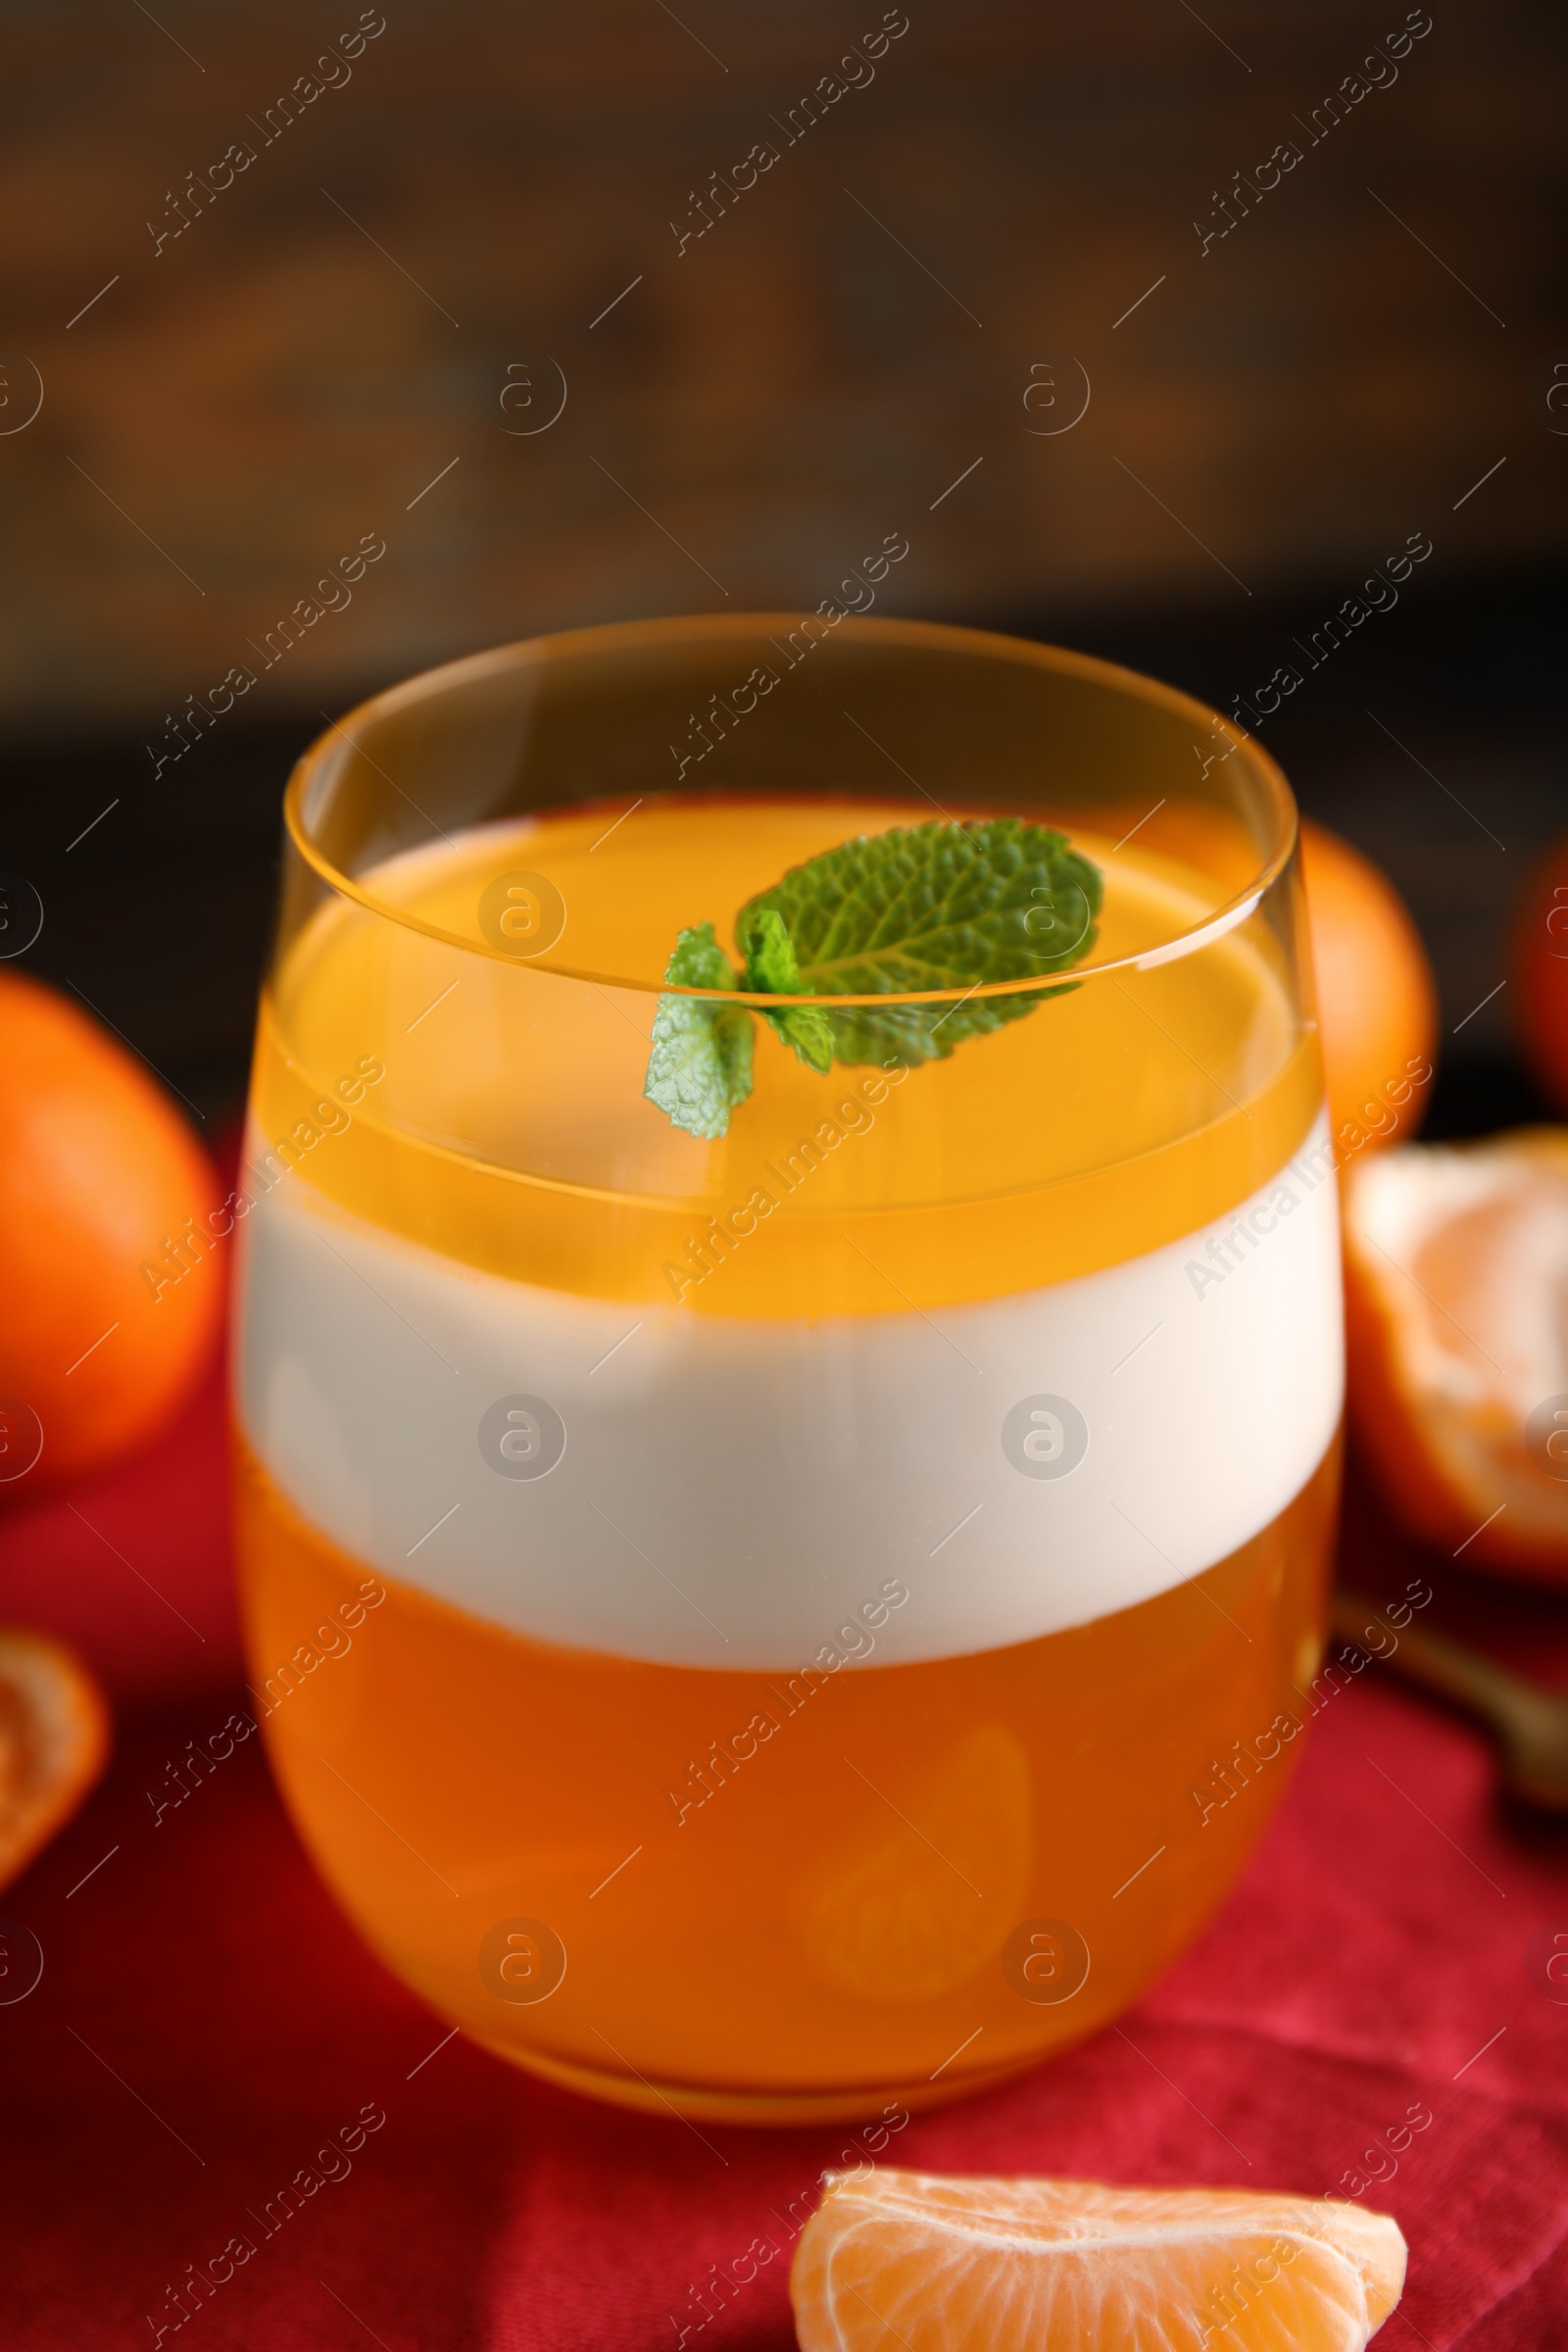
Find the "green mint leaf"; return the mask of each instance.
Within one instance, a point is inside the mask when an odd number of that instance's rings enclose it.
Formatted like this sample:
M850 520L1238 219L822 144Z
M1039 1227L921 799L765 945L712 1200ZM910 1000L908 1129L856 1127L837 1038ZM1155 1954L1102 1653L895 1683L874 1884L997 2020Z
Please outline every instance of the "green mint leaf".
M762 907L748 924L738 925L738 941L745 958L745 988L758 993L805 994L794 945L780 914L772 907Z
M857 838L799 865L742 908L735 929L743 966L738 979L708 922L682 931L663 976L670 985L779 998L763 1016L803 1062L821 1073L833 1063L909 1066L947 1056L965 1039L993 1031L1080 984L1064 979L992 1000L976 993L990 983L1050 978L1083 959L1095 943L1102 893L1102 874L1061 833L1016 816L960 824L947 819ZM731 1111L752 1092L753 1022L749 1009L700 998L663 997L658 1003L645 1094L679 1126L705 1139L725 1135ZM937 1003L835 1009L787 1003L790 997L940 993Z
M1023 1016L1073 982L984 1000L970 994L988 983L1056 974L1082 958L1094 945L1102 890L1100 871L1057 832L1014 816L960 824L945 820L858 838L791 869L780 883L750 901L737 919L737 938L750 956L750 941L772 931L763 918L774 913L788 938L800 990L814 995L901 994L952 989L951 1003L835 1010L824 1014L839 1062L913 1064L949 1055L958 1043Z
M810 993L800 975L794 945L777 909L765 906L757 913L740 939L746 958L743 985L748 992L780 995L802 995ZM777 1033L792 1046L801 1060L821 1073L830 1068L834 1054L834 1036L829 1020L820 1009L808 1006L793 1010L767 1011L764 1016Z
M727 1132L731 1111L751 1094L754 1021L750 1010L698 997L662 996L657 1008L644 1094L678 1127L704 1139L720 1138ZM681 930L663 975L665 982L681 987L732 991L737 985L734 971L717 944L711 921Z

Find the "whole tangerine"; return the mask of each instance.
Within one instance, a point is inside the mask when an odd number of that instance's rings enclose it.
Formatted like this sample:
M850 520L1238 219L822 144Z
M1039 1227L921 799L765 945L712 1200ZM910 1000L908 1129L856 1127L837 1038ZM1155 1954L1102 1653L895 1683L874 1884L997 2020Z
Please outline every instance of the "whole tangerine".
M1551 846L1531 876L1519 904L1512 928L1512 977L1516 1027L1529 1066L1544 1094L1560 1111L1568 1111L1568 833Z
M116 1040L55 989L22 974L0 973L0 1497L90 1470L136 1446L173 1412L209 1354L222 1300L211 1245L220 1194L213 1164L162 1089Z
M1419 1124L1434 1072L1438 1003L1431 967L1409 911L1381 869L1341 836L1304 818L1300 828L1300 860L1310 930L1329 1111L1340 1157L1410 1137Z

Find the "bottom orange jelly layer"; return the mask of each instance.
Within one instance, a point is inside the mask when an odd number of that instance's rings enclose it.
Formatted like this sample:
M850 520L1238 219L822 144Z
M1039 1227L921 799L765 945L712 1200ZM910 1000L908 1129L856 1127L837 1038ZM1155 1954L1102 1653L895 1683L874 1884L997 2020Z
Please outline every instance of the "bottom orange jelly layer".
M1200 1929L1236 1878L1292 1773L1321 1644L1339 1449L1264 1532L1210 1570L1137 1607L1014 1647L888 1668L871 1656L817 1676L683 1669L553 1646L510 1634L371 1571L304 1523L242 1447L238 1483L241 1578L253 1681L274 1767L295 1821L326 1881L383 1960L450 2021L514 2062L604 2096L741 2119L803 2120L956 2095L1082 2037L1121 2011Z

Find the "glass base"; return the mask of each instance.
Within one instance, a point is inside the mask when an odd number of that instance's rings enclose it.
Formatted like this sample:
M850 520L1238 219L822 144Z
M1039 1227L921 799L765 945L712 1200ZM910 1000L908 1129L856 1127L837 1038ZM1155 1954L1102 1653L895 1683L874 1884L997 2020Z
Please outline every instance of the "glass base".
M465 2027L467 2037L521 2071L587 2097L638 2111L720 2124L771 2128L860 2122L900 2109L907 2113L942 2107L1017 2079L1041 2062L1038 2056L1012 2060L997 2067L945 2074L941 2081L894 2082L858 2087L749 2091L653 2081L560 2059ZM846 2150L845 2160L859 2156L858 2150Z

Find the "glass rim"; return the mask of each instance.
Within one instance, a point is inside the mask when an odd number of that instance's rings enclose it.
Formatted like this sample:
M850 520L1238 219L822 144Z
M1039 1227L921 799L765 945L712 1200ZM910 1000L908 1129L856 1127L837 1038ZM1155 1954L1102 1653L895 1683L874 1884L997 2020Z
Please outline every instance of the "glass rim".
M751 612L664 616L589 626L518 640L416 673L354 706L312 742L296 762L282 796L285 832L305 863L335 895L402 927L468 955L568 981L644 995L687 997L762 1010L788 1004L828 1008L942 1004L1020 996L1119 972L1148 970L1199 952L1248 920L1288 864L1298 838L1298 810L1286 776L1256 739L1210 706L1140 671L1050 643L953 624L847 613L831 626L913 649L964 651L1091 682L1163 710L1229 743L1222 760L1239 754L1263 789L1274 818L1275 844L1247 882L1201 921L1152 949L1016 979L921 991L779 997L741 990L722 992L573 966L550 958L511 956L481 938L460 935L375 894L332 862L312 838L305 811L307 794L345 743L376 767L355 730L444 691L514 668L540 667L573 654L718 640L800 628L818 614ZM664 790L662 801L686 797Z

